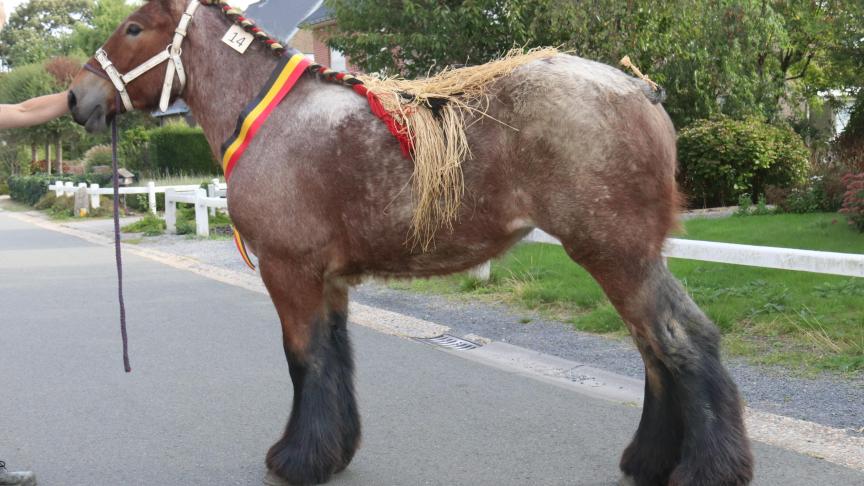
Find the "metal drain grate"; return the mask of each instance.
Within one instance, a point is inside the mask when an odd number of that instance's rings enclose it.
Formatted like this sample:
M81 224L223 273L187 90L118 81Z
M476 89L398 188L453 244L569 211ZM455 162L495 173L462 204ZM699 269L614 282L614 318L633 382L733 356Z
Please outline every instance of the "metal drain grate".
M471 350L479 348L481 345L447 334L445 334L437 337L417 339L419 341L432 345L448 348L462 350Z

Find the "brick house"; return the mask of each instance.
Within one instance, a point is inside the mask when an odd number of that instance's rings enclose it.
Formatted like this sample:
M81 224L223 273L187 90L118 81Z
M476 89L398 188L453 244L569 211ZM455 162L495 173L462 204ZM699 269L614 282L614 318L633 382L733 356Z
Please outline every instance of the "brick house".
M328 32L336 23L331 11L325 6L321 6L303 20L300 25L300 29L289 42L291 46L307 55L317 63L327 66L338 71L357 71L358 69L344 56L339 51L329 48L326 43L328 36Z

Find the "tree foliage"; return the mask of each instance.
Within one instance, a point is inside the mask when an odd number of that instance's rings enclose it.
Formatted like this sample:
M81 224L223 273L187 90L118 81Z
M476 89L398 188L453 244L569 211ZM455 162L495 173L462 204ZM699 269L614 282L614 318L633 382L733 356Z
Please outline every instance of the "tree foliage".
M327 0L337 19L338 30L334 30L328 43L349 55L354 63L366 70L417 76L450 65L483 63L514 47L558 46L582 56L615 65L625 54L669 92L666 108L679 127L720 113L739 118L754 115L775 120L784 105L780 99L789 98L785 106L795 106L798 100L826 89L861 82L852 73L862 60L860 40L849 40L853 32L861 33L861 2L804 0L688 0L645 2L626 0Z
M15 67L40 62L54 56L69 55L77 49L74 41L76 25L89 25L92 19L93 7L93 0L30 0L13 11L6 26L0 33L0 61L10 67Z
M114 32L117 28L137 7L122 0L97 0L92 11L92 19L90 23L80 23L75 27L73 39L75 46L88 56L95 52Z

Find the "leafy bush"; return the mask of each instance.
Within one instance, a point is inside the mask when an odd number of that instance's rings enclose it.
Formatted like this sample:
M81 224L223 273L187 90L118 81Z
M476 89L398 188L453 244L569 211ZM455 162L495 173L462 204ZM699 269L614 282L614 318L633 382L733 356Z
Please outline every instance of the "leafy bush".
M797 213L799 214L815 212L819 212L819 202L814 192L808 188L796 188L791 191L780 207L784 212Z
M126 197L126 205L128 208L138 212L149 212L149 203L147 194L139 194L137 195L130 195ZM157 211L164 211L165 203L165 193L156 193L156 199Z
M848 174L842 179L846 184L847 189L840 212L846 215L848 220L848 224L855 227L860 231L864 232L864 172L856 174Z
M738 207L734 215L737 216L748 216L750 213L750 209L752 205L752 199L750 194L744 193L739 196L737 205Z
M40 198L33 206L35 210L47 210L53 206L57 198L54 192L48 192Z
M55 174L50 175L44 174L26 176L9 176L8 181L11 198L22 203L29 205L35 205L48 191L48 186L56 181L79 183L98 184L102 187L106 187L110 185L111 175L103 176L91 174L80 176L65 174L62 176Z
M94 166L105 166L112 167L112 148L108 145L97 145L90 148L84 155L84 163L87 171L91 171Z
M175 124L154 129L149 132L149 155L151 165L157 170L164 172L209 173L217 173L220 169L211 151L203 132L200 128L193 128L183 125Z
M149 171L151 169L149 153L149 147L150 131L139 126L135 126L125 131L122 136L118 147L118 154L124 166L132 170L142 171L143 170Z
M786 187L770 186L766 188L766 194L769 202L776 205L781 211L795 213L824 212L835 212L840 209L846 189L841 174L844 169L836 165L831 166L824 166L817 168L812 176L808 178L805 184L794 187Z
M60 197L54 199L54 201L50 208L48 208L48 212L54 219L62 219L74 217L74 197Z
M143 233L144 236L158 236L164 234L166 227L166 223L158 217L150 213L149 213L143 218L136 222L122 228L122 232L135 233Z
M53 176L41 175L34 175L32 176L10 176L8 179L9 192L12 199L28 205L34 205L47 193L49 184L58 178Z
M680 165L680 181L687 194L700 206L725 205L746 193L753 195L762 194L768 185L786 187L802 183L806 176L809 152L800 137L788 127L771 125L754 119L740 121L722 117L714 119L701 120L680 131L678 139L678 150Z
M819 167L809 181L811 190L816 201L820 211L829 212L836 212L841 208L846 190L846 185L843 180L843 175L848 172L845 168L834 165L834 166Z

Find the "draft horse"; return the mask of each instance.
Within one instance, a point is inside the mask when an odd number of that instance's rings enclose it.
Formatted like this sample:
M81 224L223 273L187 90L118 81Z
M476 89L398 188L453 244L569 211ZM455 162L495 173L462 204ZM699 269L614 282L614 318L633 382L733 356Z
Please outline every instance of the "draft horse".
M645 399L641 422L620 463L626 485L744 485L751 481L753 465L736 387L719 359L719 332L668 271L660 254L664 239L677 220L675 130L661 105L646 95L644 82L611 67L569 55L559 55L523 66L489 85L488 116L466 120L472 157L463 164L465 190L460 212L451 229L440 231L428 252L406 243L412 215L412 161L403 157L398 142L370 110L366 100L350 90L306 72L262 128L233 172L227 196L232 219L259 261L261 275L279 315L295 395L286 430L266 456L269 473L292 484L321 484L348 466L360 443L361 427L354 393L352 352L346 325L349 288L363 276L426 277L462 271L500 255L535 227L559 238L568 255L591 273L626 322L645 364ZM131 15L105 43L102 59L92 58L70 86L69 105L75 120L92 131L102 129L123 107L150 110L157 106L164 86L167 101L182 97L191 108L218 158L220 144L232 134L238 115L258 91L278 62L267 42L256 42L242 55L220 41L233 22L210 0L195 12L188 0L150 0ZM105 72L127 73L166 48L170 54L134 80L117 84ZM183 30L182 49L171 50L176 30ZM177 60L185 72L185 83L176 82Z

